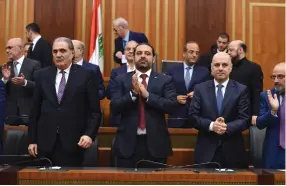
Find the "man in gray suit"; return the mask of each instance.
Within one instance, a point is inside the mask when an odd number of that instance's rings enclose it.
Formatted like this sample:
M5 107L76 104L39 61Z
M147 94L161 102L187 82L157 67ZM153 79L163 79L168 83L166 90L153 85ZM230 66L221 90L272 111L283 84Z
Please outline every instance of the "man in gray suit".
M5 84L6 88L7 99L7 103L5 119L5 124L15 125L28 124L28 118L29 118L32 101L32 98L34 86L34 72L42 67L39 62L25 57L24 54L24 45L22 39L18 38L13 38L9 39L6 45L6 52L7 56L10 61L4 64L1 68L2 73L1 76L2 80Z

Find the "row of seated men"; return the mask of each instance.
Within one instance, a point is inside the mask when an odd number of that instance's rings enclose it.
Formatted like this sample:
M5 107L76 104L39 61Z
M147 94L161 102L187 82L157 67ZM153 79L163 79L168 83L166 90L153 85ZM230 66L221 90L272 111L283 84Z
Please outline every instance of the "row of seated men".
M126 72L111 79L107 88L107 95L111 100L111 109L113 114L120 117L114 148L118 158L118 165L124 167L134 167L134 163L141 159L147 159L159 162L166 162L166 158L172 154L169 135L166 129L165 112L170 116L175 115L178 108L184 108L180 113L187 112L183 117L177 116L173 118L187 118L191 121L183 120L186 125L192 124L199 132L196 149L196 163L203 163L209 161L216 161L226 167L233 168L245 167L244 157L245 153L242 140L241 131L247 129L250 122L262 128L266 127L269 123L262 116L268 112L261 114L255 100L259 100L259 95L262 88L256 88L257 84L262 87L262 69L253 63L248 62L245 57L246 45L241 41L232 41L228 46L228 53L220 52L212 59L211 72L214 80L209 77L208 69L196 65L199 54L199 45L195 42L187 42L183 50L184 63L174 66L168 70L167 75L154 72L151 69L155 54L153 47L148 44L139 44L130 40L125 47L125 52L127 64L113 70L113 74L125 68ZM52 50L54 65L37 71L37 67L33 67L34 81L28 81L27 75L23 71L23 67L12 66L13 62L18 62L15 56L26 59L39 66L38 62L23 57L23 42L19 39L12 39L7 42L6 50L8 57L14 61L3 65L2 69L3 83L7 84L6 91L12 85L20 90L28 88L33 92L31 118L29 126L29 151L31 155L41 154L50 157L56 164L75 165L81 160L82 149L90 147L94 135L98 129L98 123L101 116L99 102L100 98L99 79L94 72L74 63L77 47L76 43L67 38L58 38L54 41ZM278 144L275 153L270 153L273 158L265 157L271 162L264 162L271 168L286 166L281 157L285 151L278 139L265 144L273 147L272 143ZM275 91L284 93L285 83L283 84L285 73L281 68L281 63L271 77L275 83ZM275 119L280 118L279 105L280 96L275 97L268 96L266 102L271 103L268 111ZM255 79L259 81L250 84L235 82L235 76L231 76L236 69L243 71L243 77L247 82ZM277 138L280 127L277 123L275 130L269 132ZM232 146L238 146L235 152ZM272 162L277 159L280 162ZM228 90L228 86L233 88ZM181 94L180 89L184 89Z

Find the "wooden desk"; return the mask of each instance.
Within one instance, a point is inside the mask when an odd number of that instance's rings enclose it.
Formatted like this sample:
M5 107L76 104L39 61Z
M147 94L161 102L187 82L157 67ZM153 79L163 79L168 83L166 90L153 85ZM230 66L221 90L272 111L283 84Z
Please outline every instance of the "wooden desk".
M281 171L273 170L266 169L265 171L269 173L274 174L274 181L276 185L285 185L285 176L286 176L285 172Z
M59 172L45 172L34 169L24 169L18 172L18 184L36 184L40 185L49 184L116 184L209 184L207 185L214 184L258 184L257 174L247 171L238 171L234 173L225 173L203 172L197 173L190 171L173 171L149 172L125 172L122 170L117 170L113 168L106 168L104 169L100 169L70 170Z

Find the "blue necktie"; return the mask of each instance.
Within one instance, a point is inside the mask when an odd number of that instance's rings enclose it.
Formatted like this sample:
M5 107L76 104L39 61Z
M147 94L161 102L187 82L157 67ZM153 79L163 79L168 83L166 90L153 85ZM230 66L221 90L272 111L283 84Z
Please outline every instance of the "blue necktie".
M125 49L127 42L126 40L123 40L123 49Z
M221 114L221 110L223 99L223 95L222 90L223 86L224 85L221 84L217 85L218 90L217 91L217 97L216 98L217 102L217 106L219 114Z
M185 85L187 90L188 90L190 81L191 81L190 74L190 69L193 67L188 66L190 67L186 67L186 72L184 80L185 78Z

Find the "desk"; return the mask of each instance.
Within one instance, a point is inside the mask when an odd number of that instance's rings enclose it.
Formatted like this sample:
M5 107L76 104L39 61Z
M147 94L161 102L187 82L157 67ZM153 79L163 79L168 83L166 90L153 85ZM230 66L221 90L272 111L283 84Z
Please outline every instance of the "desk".
M276 185L285 185L285 172L276 170L265 169L265 173L266 172L274 174L274 181Z
M55 171L45 172L30 168L26 168L18 172L18 184L36 184L40 185L51 184L88 184L92 185L99 184L209 184L240 184L238 185L247 184L258 184L257 174L246 170L244 171L237 171L234 173L214 173L213 171L205 172L207 171L202 171L198 173L192 171L180 170L153 172L126 172L122 169L110 168L84 168L76 170L59 171Z

